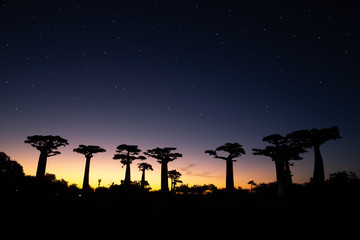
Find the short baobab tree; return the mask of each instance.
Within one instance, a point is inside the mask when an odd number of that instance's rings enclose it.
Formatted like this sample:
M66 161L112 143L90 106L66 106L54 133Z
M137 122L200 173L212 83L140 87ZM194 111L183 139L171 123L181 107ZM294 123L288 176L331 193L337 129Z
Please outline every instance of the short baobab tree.
M292 140L288 136L284 137L279 134L273 134L263 138L262 142L267 142L273 145L267 146L263 149L259 149L253 148L253 155L260 155L270 157L275 164L278 195L281 197L284 196L287 189L292 184L290 167L289 166L289 161L297 160L301 160L303 158L299 155L307 151L303 147Z
M146 180L145 179L145 171L148 170L154 171L153 170L152 165L145 162L143 162L138 164L139 171L142 171L141 186L141 190L144 191L145 187Z
M138 147L137 145L132 145L122 144L116 147L116 153L113 158L115 160L120 160L120 161L126 168L125 174L124 185L129 185L131 184L131 180L130 163L131 165L134 160L144 160L147 158L143 156L138 156L141 151Z
M314 163L313 180L314 185L320 186L325 183L325 173L323 159L320 150L320 146L326 142L330 140L335 140L341 138L339 128L336 126L328 128L318 129L315 128L311 130L301 130L291 133L291 136L295 139L306 148L313 148L315 157Z
M247 183L250 184L250 193L252 193L253 186L257 186L257 184L252 180Z
M169 191L168 186L168 163L175 160L180 157L182 157L182 155L183 154L171 152L177 149L174 147L157 148L159 147L153 149L147 150L148 151L143 153L150 157L157 159L157 162L161 164L161 190L163 193L167 193Z
M183 181L179 180L182 174L175 169L175 170L171 170L168 172L168 176L171 180L171 191L174 191L177 184L178 183L183 183L181 182Z
M26 140L24 142L29 144L33 147L40 151L40 154L37 169L36 175L36 179L41 180L44 178L46 169L47 159L49 157L57 155L62 153L60 151L56 151L59 147L68 145L68 140L65 139L59 136L47 135L44 136L40 135L35 135L31 136L28 136Z
M102 152L106 152L106 150L98 146L90 145L79 145L79 147L72 150L77 153L79 153L85 155L86 161L84 177L83 182L83 189L85 189L85 190L90 188L89 181L90 162L90 161L94 154Z
M241 144L234 142L236 143L227 143L224 145L218 147L214 150L207 150L204 152L215 158L225 160L226 162L226 190L230 191L234 190L234 185L233 166L233 162L237 161L233 159L240 157L243 154L245 154L245 150L243 148ZM221 156L217 153L221 151L229 153L228 154L228 156Z

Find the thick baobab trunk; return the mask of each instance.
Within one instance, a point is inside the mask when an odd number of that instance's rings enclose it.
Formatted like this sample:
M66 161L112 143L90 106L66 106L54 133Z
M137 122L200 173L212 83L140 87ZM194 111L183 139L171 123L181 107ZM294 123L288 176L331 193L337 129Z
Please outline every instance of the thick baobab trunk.
M285 166L285 182L287 186L291 186L293 182L292 181L292 176L289 164L289 161L285 161L284 164L285 164L284 168Z
M126 165L126 169L124 183L126 185L130 185L131 181L130 170L130 163L127 163Z
M145 187L145 167L142 171L141 186L141 190L144 191Z
M226 190L230 191L234 190L234 185L233 168L233 163L232 159L228 159L230 160L226 160Z
M86 162L84 176L83 185L82 189L87 190L85 189L89 189L90 185L89 184L89 177L90 163L91 157L87 156L86 157Z
M314 168L313 179L313 183L316 185L322 185L325 181L325 177L323 161L320 150L320 145L315 145L314 147L315 159Z
M163 162L162 164L161 162L161 190L163 193L167 193L169 191L168 186L168 169L167 162Z
M285 185L284 166L284 162L280 160L275 160L276 171L277 185L278 191L278 195L279 197L283 197L285 194Z
M45 150L46 151L41 151L40 154L37 169L36 175L36 179L41 180L44 178L45 174L47 159L47 151Z

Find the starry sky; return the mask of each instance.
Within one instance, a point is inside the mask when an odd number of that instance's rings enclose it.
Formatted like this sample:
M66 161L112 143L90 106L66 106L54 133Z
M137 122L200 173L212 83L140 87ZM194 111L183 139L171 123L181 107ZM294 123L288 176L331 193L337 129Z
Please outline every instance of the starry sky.
M59 149L63 154L48 159L47 172L81 186L85 163L85 157L71 151L80 144L99 145L108 151L94 156L90 169L90 184L95 187L100 177L105 187L124 178L125 170L118 161L112 160L117 144L137 144L143 151L156 147L175 147L184 156L169 164L169 170L175 169L183 174L182 181L190 185L212 183L220 187L225 187L225 162L204 154L205 149L213 149L227 142L239 142L247 152L234 165L235 185L248 188L247 181L266 182L275 181L275 167L269 158L251 155L251 149L266 146L261 141L264 136L276 133L285 135L295 130L338 126L343 138L325 143L322 148L326 174L338 171L353 171L360 174L358 134L360 130L359 86L360 40L360 4L356 1L170 1L11 1L1 0L0 5L0 148L23 166L26 174L35 175L39 152L23 141L30 135L58 135L69 140L70 145ZM313 171L313 153L311 149L292 168L294 181L300 183L309 181ZM147 159L155 170L146 174L152 188L157 189L160 185L160 165L153 159ZM135 161L131 166L132 180L141 180Z

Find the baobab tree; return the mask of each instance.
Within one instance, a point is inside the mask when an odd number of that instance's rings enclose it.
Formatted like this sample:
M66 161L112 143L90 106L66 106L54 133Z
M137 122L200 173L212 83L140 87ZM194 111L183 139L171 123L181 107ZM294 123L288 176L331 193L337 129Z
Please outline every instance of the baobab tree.
M141 151L138 147L137 145L132 145L122 144L116 147L116 153L113 158L115 160L120 160L120 161L126 168L125 174L124 185L130 185L131 181L130 168L130 163L131 165L134 160L144 160L147 158L143 156L138 156Z
M204 152L215 158L225 160L226 162L226 190L230 191L234 190L234 186L233 167L233 162L236 162L235 158L237 158L241 156L241 154L245 154L245 150L243 148L241 144L234 142L236 143L227 143L224 145L220 146L214 150L207 150ZM220 151L227 152L229 156L222 156L218 155L219 150Z
M183 155L179 153L175 153L171 152L176 150L176 148L174 147L170 147L160 148L158 147L153 149L147 150L148 151L143 153L150 157L157 159L157 162L161 164L161 190L163 193L167 193L169 191L168 186L168 163L175 160L180 157Z
M171 191L174 191L177 184L178 183L183 183L181 182L183 181L179 180L182 174L175 169L175 170L171 170L168 172L168 176L171 180Z
M138 164L139 171L142 171L141 186L141 190L144 191L145 187L146 180L145 179L145 171L148 170L154 171L153 170L152 165L145 162L143 162Z
M286 189L286 187L292 184L291 176L291 172L289 166L289 161L294 160L300 160L303 158L299 155L305 152L305 150L302 146L294 144L294 142L289 140L287 137L284 137L279 134L275 134L264 137L262 141L267 142L274 146L267 146L263 149L252 149L254 155L261 155L269 157L275 162L276 174L277 183L278 189L278 196L284 196Z
M291 136L295 139L302 145L306 148L313 148L315 157L314 164L313 181L314 185L322 185L325 181L325 175L323 159L321 154L320 147L321 145L330 140L333 140L341 138L339 128L336 126L332 126L334 127L319 129L321 130L315 128L311 130L301 130L291 133Z
M77 153L79 153L85 155L86 161L84 177L83 182L83 189L86 190L90 188L89 181L89 175L90 165L90 161L94 154L102 152L106 152L106 150L98 146L92 145L79 145L79 147L72 150Z
M252 193L253 186L257 186L257 184L252 180L247 183L250 184L251 187L250 192L251 195Z
M65 139L59 136L48 135L44 136L40 135L35 135L31 136L28 136L26 140L24 142L29 144L33 147L40 151L40 154L37 169L36 175L36 179L41 180L44 178L46 169L47 158L53 156L57 155L62 153L60 151L56 151L59 147L68 145L68 140Z

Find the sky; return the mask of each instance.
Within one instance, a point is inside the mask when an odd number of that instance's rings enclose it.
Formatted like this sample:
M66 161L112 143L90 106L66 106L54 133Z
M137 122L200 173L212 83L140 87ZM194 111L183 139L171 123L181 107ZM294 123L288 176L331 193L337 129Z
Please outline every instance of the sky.
M184 184L214 184L219 187L225 187L225 161L205 155L203 151L215 148L227 142L237 142L243 145L246 154L238 158L234 165L235 186L249 188L248 181L253 180L257 183L275 181L275 165L269 158L252 155L251 148L264 148L263 137L276 133L284 135L296 130L339 126L342 139L327 142L321 147L326 175L339 171L352 171L360 175L359 155L360 111L359 105L360 5L357 1L111 1L1 1L0 8L0 149L22 165L26 175L35 175L39 152L24 141L28 135L58 135L70 141L68 146L59 148L62 154L48 158L47 172L81 186L84 174L85 157L72 151L81 144L98 145L106 149L106 153L96 154L90 162L90 185L96 188L99 178L105 187L124 179L125 171L120 162L112 159L119 144L136 144L143 151L157 147L176 147L183 157L169 163L169 170L175 169L181 173ZM294 182L305 183L313 176L314 152L310 149L292 168ZM145 161L153 165L154 171L147 172L147 179L154 190L160 188L160 164L150 158ZM141 180L141 175L135 161L131 166L131 180Z

